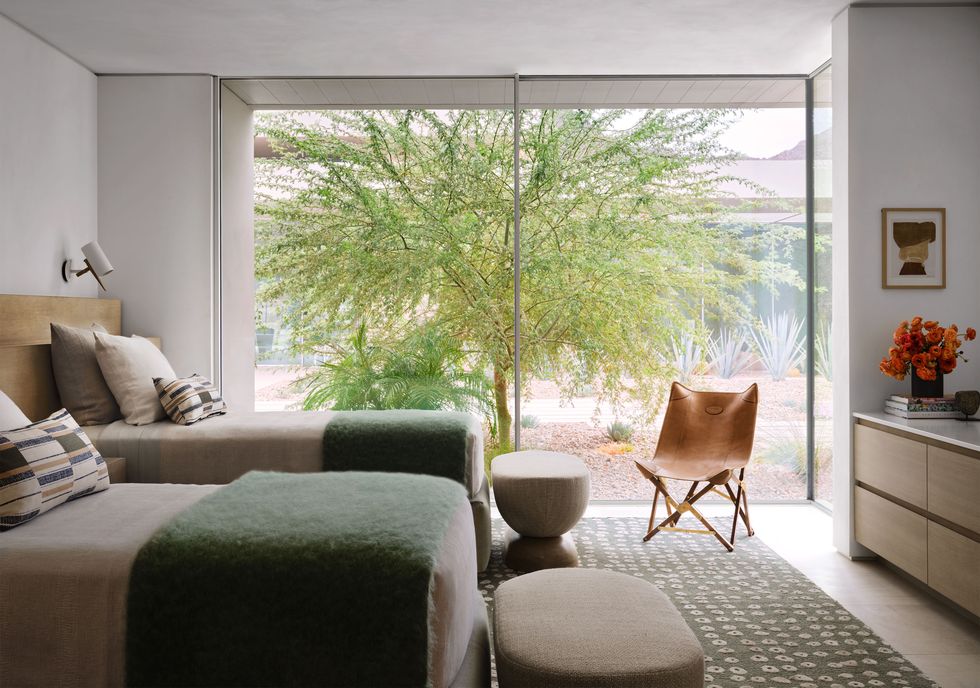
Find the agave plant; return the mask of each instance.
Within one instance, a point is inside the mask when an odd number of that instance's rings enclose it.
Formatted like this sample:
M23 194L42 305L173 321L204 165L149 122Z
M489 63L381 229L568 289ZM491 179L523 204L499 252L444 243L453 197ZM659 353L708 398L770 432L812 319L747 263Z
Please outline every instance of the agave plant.
M540 424L540 420L537 415L529 414L521 414L520 424L523 429L532 429L537 428Z
M832 380L831 328L830 322L824 322L816 334L814 342L814 362L815 372L829 382Z
M747 338L744 331L727 329L722 329L716 337L709 339L708 350L711 365L717 377L724 379L730 379L746 368L752 362L752 353L746 348Z
M347 352L337 361L324 363L310 378L304 409L332 408L336 410L385 409L413 409L471 411L486 415L492 415L492 385L483 371L466 370L466 354L455 340L429 328L421 328L390 348L369 344L365 326L361 325L350 339Z
M634 428L630 423L617 420L615 420L607 426L606 431L607 436L614 442L627 442L631 439L634 432Z
M805 354L802 332L803 322L787 310L776 316L769 318L756 329L752 333L760 359L774 381L784 380L790 370L799 365Z
M675 368L680 382L688 383L694 375L703 361L703 351L701 345L696 343L692 334L684 334L680 341L672 337L671 341L672 355L672 362Z

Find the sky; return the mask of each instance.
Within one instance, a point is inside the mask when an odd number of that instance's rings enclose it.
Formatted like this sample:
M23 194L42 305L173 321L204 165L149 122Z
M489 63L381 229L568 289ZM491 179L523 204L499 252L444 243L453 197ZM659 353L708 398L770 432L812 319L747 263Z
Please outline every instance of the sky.
M720 140L724 146L748 157L757 158L768 158L792 147L805 138L805 108L772 108L771 109L749 110L742 111L741 116L730 128L721 135Z

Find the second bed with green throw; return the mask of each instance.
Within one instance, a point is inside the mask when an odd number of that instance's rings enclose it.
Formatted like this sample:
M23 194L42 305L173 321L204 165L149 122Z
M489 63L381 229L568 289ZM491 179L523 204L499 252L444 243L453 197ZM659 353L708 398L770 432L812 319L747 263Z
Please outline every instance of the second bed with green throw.
M489 487L484 472L483 431L478 418L462 413L405 410L401 411L303 412L244 413L233 411L186 427L165 421L134 427L122 421L83 428L104 457L124 457L127 461L127 479L132 482L196 484L226 484L252 470L279 471L297 473L351 470L378 471L436 475L456 481L465 487L473 514L479 571L485 569L491 553Z
M489 680L485 609L477 590L472 521L464 490L452 481L428 476L345 472L310 475L251 473L225 487L121 484L63 507L7 533L0 541L0 605L5 611L0 626L5 642L0 657L0 673L14 685L195 685L454 686ZM58 594L37 595L39 585Z

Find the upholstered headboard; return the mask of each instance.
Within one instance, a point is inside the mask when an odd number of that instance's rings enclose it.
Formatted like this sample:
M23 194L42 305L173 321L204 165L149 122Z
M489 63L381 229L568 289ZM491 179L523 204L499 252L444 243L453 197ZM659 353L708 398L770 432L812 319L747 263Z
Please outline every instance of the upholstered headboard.
M102 325L110 334L121 334L121 301L112 299L11 295L0 295L0 387L33 421L43 418L61 407L51 365L50 323L54 322L77 327L88 327L95 323Z

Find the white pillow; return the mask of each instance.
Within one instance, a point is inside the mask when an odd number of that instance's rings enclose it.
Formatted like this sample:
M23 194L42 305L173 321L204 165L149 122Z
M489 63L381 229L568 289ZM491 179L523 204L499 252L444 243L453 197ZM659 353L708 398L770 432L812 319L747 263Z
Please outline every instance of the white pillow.
M160 377L175 378L175 373L164 355L147 339L134 335L128 338L96 332L96 356L103 375L118 404L125 421L132 425L143 425L166 419L167 415L160 402L153 380Z
M10 430L22 428L32 423L21 410L4 392L0 391L0 430Z

